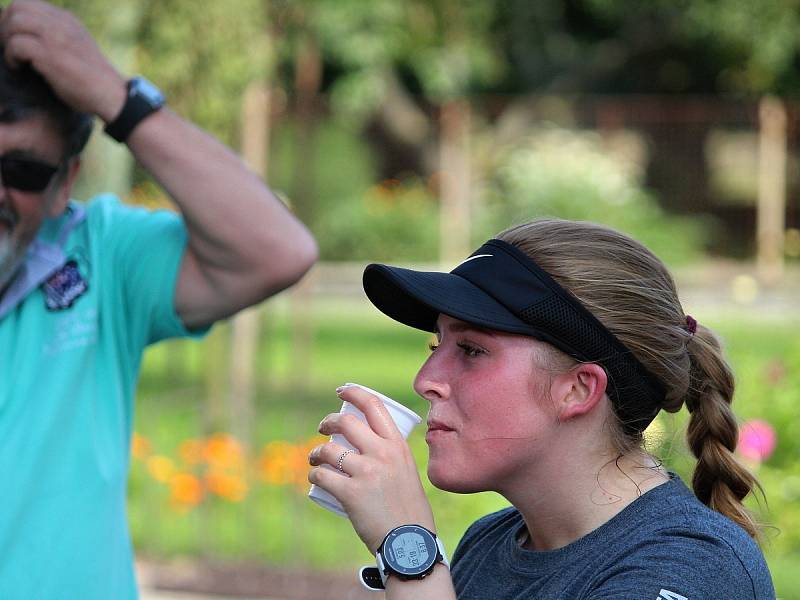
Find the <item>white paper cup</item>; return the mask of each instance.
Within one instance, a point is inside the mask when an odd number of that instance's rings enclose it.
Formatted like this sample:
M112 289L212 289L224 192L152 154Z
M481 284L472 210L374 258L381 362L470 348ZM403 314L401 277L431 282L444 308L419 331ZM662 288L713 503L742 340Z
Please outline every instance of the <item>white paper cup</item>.
M408 437L414 427L422 421L421 417L408 408L386 396L365 386L358 384L349 383L344 386L357 386L381 399L404 438ZM348 516L336 498L323 489L312 484L308 495L310 499L325 508L343 517ZM340 410L341 414L353 414L363 421L367 422L365 415L351 403L344 401ZM358 452L347 440L344 436L335 433L330 440L348 449ZM346 476L330 465L325 465L325 467L335 471L342 476Z

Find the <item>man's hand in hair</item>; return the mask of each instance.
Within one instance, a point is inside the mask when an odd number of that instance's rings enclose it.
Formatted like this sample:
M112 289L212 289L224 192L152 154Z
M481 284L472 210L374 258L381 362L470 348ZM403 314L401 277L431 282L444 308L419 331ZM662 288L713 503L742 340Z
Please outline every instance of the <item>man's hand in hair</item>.
M69 12L40 0L15 0L0 13L0 42L4 47L6 62L13 67L27 62L45 78L62 100L76 110L97 115L106 121L114 118L124 104L126 93L126 81L102 53L92 37L79 20Z

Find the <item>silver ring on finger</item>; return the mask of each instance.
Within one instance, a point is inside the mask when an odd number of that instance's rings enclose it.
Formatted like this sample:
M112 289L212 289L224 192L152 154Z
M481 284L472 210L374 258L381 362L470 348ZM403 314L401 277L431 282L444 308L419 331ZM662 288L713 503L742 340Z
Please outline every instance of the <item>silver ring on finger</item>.
M354 454L355 450L351 449L347 449L340 454L337 461L336 467L340 472L344 473L343 464L344 459L350 454Z

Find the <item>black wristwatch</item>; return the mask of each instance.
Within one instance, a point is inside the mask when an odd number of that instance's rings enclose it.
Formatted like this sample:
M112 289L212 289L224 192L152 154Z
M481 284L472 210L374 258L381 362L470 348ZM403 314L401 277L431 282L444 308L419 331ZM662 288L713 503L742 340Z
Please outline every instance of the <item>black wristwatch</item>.
M127 82L127 94L125 102L121 111L114 120L108 123L104 128L105 132L118 142L125 142L132 131L142 120L162 107L165 102L164 96L156 86L143 77L134 77Z
M409 524L394 528L387 534L376 553L377 567L362 567L359 573L359 579L363 586L373 591L384 590L388 576L393 575L403 580L423 579L432 572L435 566L440 562L449 567L442 541L433 532L419 525Z

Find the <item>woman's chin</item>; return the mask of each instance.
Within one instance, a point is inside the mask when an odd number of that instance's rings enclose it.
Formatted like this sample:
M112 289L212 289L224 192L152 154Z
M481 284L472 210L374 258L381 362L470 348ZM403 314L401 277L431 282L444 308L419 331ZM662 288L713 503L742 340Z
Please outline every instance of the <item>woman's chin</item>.
M448 469L446 468L440 469L433 465L429 465L427 471L428 477L431 483L437 488L447 492L464 494L485 491L482 487L473 482L458 477L452 468Z

